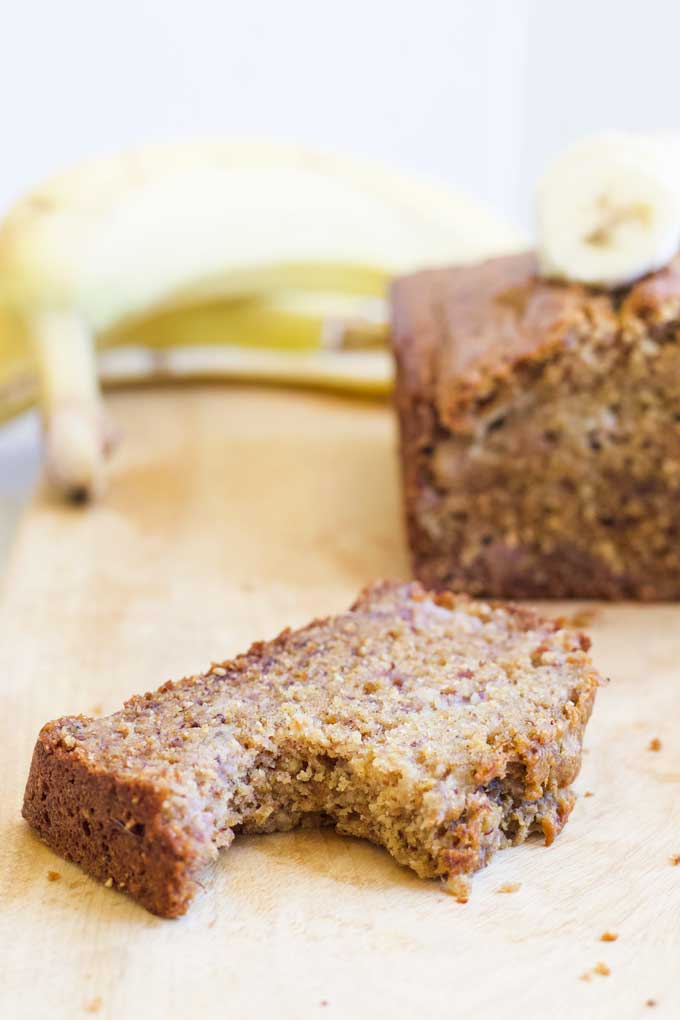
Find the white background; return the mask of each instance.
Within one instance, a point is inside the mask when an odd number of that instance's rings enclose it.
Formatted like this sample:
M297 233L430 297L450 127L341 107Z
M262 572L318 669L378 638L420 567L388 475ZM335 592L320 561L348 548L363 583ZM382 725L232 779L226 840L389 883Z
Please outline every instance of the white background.
M0 211L28 185L83 156L145 141L210 136L288 139L374 157L432 176L489 202L507 216L530 230L533 184L548 156L584 131L606 127L680 127L678 107L680 4L672 0L241 0L0 0L0 131Z
M79 158L147 141L212 136L291 140L375 158L433 177L486 201L531 234L533 186L548 157L584 131L611 128L679 128L680 1L665 0L221 0L0 0L0 213L27 187ZM34 476L38 458L38 425L33 416L0 429L0 560L13 518Z

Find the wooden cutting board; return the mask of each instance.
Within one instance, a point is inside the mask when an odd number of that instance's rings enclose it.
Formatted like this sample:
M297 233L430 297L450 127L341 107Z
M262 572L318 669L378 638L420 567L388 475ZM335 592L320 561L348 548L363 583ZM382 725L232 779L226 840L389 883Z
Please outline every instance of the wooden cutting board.
M89 509L65 508L38 491L22 523L6 585L0 649L3 716L0 857L0 1015L9 1018L191 1018L195 1017L370 1018L676 1018L680 1016L680 867L670 861L680 850L680 607L597 606L591 629L596 662L613 680L599 695L577 788L582 795L563 835L550 850L536 842L499 854L475 880L469 904L461 906L436 883L420 881L376 847L326 832L240 838L220 859L186 918L161 921L50 853L20 819L21 797L35 737L42 722L61 714L110 712L129 696L243 650L250 641L347 606L361 584L374 577L408 575L401 523L393 420L388 407L290 392L206 388L116 395L110 410L125 431L105 501ZM509 895L498 891L506 882L520 887ZM599 941L606 930L618 934L618 941ZM592 973L601 961L611 973Z

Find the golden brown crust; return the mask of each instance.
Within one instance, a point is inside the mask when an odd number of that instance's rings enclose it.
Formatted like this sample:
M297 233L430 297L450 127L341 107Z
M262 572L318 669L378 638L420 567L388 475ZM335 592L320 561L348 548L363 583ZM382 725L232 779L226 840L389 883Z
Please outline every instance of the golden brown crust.
M561 829L574 800L568 788L580 768L581 742L599 680L590 663L586 636L523 607L481 603L449 592L429 593L416 583L380 582L364 590L348 612L253 645L249 652L202 675L164 684L158 691L130 699L121 711L105 718L66 717L45 725L39 736L26 789L23 815L53 849L82 866L99 880L123 889L151 911L170 918L186 911L202 868L239 832L283 831L304 824L333 824L337 831L373 840L422 877L457 878L484 866L495 850L524 840L530 832L542 832L547 842Z
M617 329L617 317L611 296L593 291L581 285L556 283L539 278L534 253L529 253L494 258L478 264L451 269L427 270L397 280L392 289L392 333L401 368L399 384L409 389L412 398L432 402L439 422L444 426L465 427L468 412L485 399L519 367L542 363L580 332L596 333L604 342L611 342Z

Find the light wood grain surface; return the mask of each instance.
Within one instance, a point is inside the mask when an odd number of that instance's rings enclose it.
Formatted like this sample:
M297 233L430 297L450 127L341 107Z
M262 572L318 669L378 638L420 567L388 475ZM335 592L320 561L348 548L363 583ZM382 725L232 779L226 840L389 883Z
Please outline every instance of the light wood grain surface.
M0 1015L15 1020L38 1017L165 1020L196 1017L369 1018L676 1018L680 1016L680 867L670 861L680 850L680 607L598 607L591 629L596 663L613 681L599 695L577 789L583 794L563 835L549 850L536 842L502 853L475 879L470 903L461 906L435 883L421 882L377 848L326 832L240 838L221 858L185 919L160 921L50 853L20 819L20 804L33 743L43 721L68 712L110 712L129 696L244 649L251 640L346 606L363 583L380 575L408 575L401 525L392 415L387 407L295 393L207 389L115 396L110 408L126 434L113 465L110 493L100 505L84 511L56 505L39 491L19 529L5 590L0 647L2 794L0 801ZM599 941L605 930L619 934L616 942ZM520 884L514 893L498 893L505 883ZM600 961L610 974L591 973Z

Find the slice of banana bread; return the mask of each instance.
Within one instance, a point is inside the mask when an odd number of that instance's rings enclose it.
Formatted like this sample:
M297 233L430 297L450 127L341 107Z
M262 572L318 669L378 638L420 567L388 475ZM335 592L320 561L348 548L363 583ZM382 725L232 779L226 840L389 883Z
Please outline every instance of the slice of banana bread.
M66 717L47 724L38 736L22 811L49 846L106 883L125 890L148 909L169 918L185 912L204 867L239 832L272 832L321 823L379 844L422 877L442 877L460 894L460 878L483 866L494 851L541 831L549 844L565 823L574 801L568 786L579 771L583 733L599 681L587 654L588 638L523 608L479 603L447 592L432 596L416 584L381 582L366 590L348 612L281 635L202 675L164 684L157 692L130 699L122 710L107 718Z
M396 400L400 419L405 505L415 574L430 587L448 587L478 595L525 598L548 597L671 599L680 598L680 528L676 509L680 493L680 255L666 268L617 293L539 279L533 254L507 256L466 267L420 273L397 281L393 290L393 340L397 366Z

